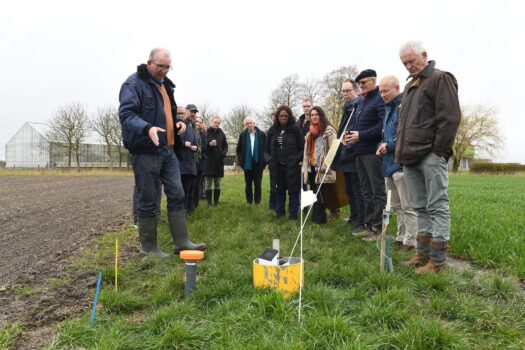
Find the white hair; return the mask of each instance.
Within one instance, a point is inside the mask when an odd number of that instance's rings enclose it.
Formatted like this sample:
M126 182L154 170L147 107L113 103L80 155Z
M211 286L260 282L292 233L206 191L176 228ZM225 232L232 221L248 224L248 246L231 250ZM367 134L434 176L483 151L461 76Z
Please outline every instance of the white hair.
M249 116L244 119L244 123L246 123L248 121L252 121L255 125L255 120L251 117Z
M422 55L426 50L422 42L418 40L410 40L401 45L399 52L400 55L404 52L409 49L412 49L415 54L418 55Z

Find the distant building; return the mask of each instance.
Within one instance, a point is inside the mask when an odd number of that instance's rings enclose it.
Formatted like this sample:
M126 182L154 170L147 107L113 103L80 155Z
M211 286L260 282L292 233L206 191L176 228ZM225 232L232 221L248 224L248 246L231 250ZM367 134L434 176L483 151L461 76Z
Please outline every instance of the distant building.
M6 168L43 168L68 167L68 158L61 144L48 140L47 136L49 129L48 124L27 122L20 129L7 143L5 147ZM95 134L91 134L86 139L79 149L79 166L74 153L71 158L71 167L110 167L109 158L107 154L107 146ZM121 159L119 159L118 147L113 152L113 167L126 167L128 160L128 152L121 146Z

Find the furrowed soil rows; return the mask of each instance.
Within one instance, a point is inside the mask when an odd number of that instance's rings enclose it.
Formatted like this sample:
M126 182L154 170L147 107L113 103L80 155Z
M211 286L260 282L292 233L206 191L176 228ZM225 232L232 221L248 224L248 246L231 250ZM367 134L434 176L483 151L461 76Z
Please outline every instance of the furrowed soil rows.
M130 221L131 202L133 183L133 176L113 176L27 177L0 177L0 327L3 322L20 322L28 328L44 326L55 323L87 308L86 299L91 293L95 278L94 274L84 272L72 273L65 270L66 260L94 242L97 235L117 229ZM49 283L53 278L70 282L58 287L50 288Z

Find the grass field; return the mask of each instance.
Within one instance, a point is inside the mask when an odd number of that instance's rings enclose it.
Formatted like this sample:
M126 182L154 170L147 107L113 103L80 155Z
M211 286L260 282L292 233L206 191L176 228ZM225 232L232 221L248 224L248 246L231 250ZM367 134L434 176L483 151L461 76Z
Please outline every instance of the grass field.
M474 264L498 268L483 273L450 269L439 275L415 276L411 270L400 265L411 256L393 251L395 273L379 274L379 255L375 246L350 236L350 229L342 219L320 227L306 224L304 245L305 269L305 287L303 291L302 322L297 322L298 297L284 299L278 292L253 289L251 261L276 238L281 239L281 250L285 255L290 251L299 229L299 224L288 220L272 221L272 216L266 208L247 208L243 199L243 181L241 176L227 176L224 180L221 208L208 209L202 204L189 220L193 241L206 241L209 245L205 260L198 264L198 289L191 297L184 299L183 263L177 258L161 261L135 255L121 264L118 292L114 291L113 251L115 237L119 238L124 252L137 251L136 231L132 229L104 236L100 242L100 249L73 263L71 268L102 271L104 278L96 322L91 325L87 315L64 322L48 349L395 349L525 349L525 296L514 281L525 276L524 248L525 177L451 177L450 193L452 214L452 254L473 260ZM160 228L160 242L165 250L170 250L170 240L164 218Z

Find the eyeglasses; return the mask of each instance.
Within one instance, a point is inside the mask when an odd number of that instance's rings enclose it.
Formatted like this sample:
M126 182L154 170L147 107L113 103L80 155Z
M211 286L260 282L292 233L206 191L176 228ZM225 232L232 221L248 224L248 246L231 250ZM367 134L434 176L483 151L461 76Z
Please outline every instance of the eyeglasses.
M345 89L341 91L343 92L341 93L348 93L352 91L355 91L355 89Z
M368 78L370 79L362 79L357 83L360 85L364 85L373 80L375 79L372 78Z
M158 63L153 62L151 62L155 65L160 69L162 70L166 70L170 71L174 68L172 66L168 65L156 64Z
M181 115L183 116L187 113L183 112L179 112L175 115Z

